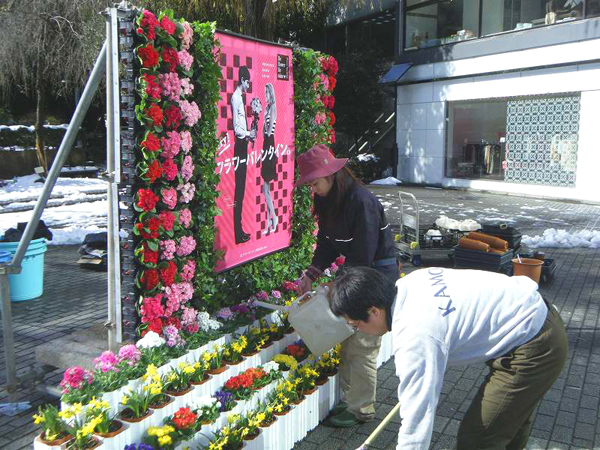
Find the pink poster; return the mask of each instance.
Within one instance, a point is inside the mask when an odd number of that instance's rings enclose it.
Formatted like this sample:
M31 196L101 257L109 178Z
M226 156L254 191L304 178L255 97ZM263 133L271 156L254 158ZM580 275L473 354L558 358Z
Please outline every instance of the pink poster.
M215 250L221 255L215 270L219 272L289 246L291 235L291 213L294 170L294 117L292 59L292 48L219 32L216 36L221 45L220 64L222 68L221 97L219 103L218 136L220 141L216 157L219 178L217 206L223 213L215 219Z

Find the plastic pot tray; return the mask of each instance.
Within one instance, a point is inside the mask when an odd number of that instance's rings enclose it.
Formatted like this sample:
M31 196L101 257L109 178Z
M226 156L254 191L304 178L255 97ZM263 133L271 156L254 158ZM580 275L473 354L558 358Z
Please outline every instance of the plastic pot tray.
M513 250L511 249L502 254L498 254L489 252L484 252L466 249L455 246L454 249L454 259L472 263L481 263L499 266L510 262L513 257Z

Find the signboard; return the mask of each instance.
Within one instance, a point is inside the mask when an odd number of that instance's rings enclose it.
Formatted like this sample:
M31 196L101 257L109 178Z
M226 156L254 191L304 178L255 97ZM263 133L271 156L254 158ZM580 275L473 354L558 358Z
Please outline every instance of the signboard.
M218 262L215 270L219 272L289 246L291 235L291 214L294 171L294 120L292 50L288 47L225 33L217 32L216 36L221 45L219 60L223 76L220 87L221 97L219 102L218 135L220 142L216 156L217 172L219 176L217 207L223 212L215 218L215 250L224 255Z

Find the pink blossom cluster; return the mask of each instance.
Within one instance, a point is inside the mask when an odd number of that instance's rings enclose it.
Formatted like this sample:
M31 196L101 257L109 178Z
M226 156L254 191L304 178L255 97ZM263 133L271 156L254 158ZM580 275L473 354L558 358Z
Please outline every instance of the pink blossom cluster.
M178 168L172 158L166 158L162 164L163 176L166 180L171 181L175 179L177 177L178 173Z
M222 320L229 320L234 317L235 314L233 313L229 307L224 307L217 312L217 318L218 318Z
M189 282L181 282L183 283L178 283L178 286L180 290L181 295L181 299L184 301L188 301L192 299L194 291L193 284Z
M67 369L64 374L63 378L60 384L63 393L67 393L71 390L77 390L82 388L87 385L91 384L93 381L93 373L78 366L74 366Z
M146 323L156 319L162 317L165 313L162 303L163 294L159 294L155 297L148 297L144 298L143 303L141 307L142 323Z
M192 253L195 249L197 244L195 239L191 236L185 236L180 239L180 243L177 249L177 255L181 257L186 256Z
M197 311L193 308L188 308L184 306L182 309L183 312L181 320L182 325L185 330L189 333L195 333L199 330L199 325L197 321Z
M181 203L187 204L188 203L194 198L195 190L195 186L190 183L186 183L182 185L178 185L177 189L181 194L180 199Z
M161 141L163 149L162 156L165 158L172 158L179 154L181 147L182 143L180 134L175 131L170 131L166 133L168 138L162 137Z
M179 222L184 228L188 228L189 227L191 223L192 217L191 211L187 208L184 209L179 212Z
M190 127L192 127L197 123L201 116L201 113L198 106L195 102L188 102L187 100L183 100L178 103L181 109L185 124Z
M273 297L277 299L281 299L281 292L277 290L273 290L271 294L272 296Z
M256 294L256 298L259 300L264 301L268 300L269 297L266 291L261 291Z
M193 94L194 87L195 86L191 83L189 78L185 78L181 80L181 96L189 96Z
M172 325L167 325L163 330L165 337L167 340L166 345L169 347L173 347L183 345L185 342L181 337L177 328Z
M329 90L329 79L327 75L323 73L321 73L320 76L322 85L326 92L327 91Z
M104 351L101 355L93 360L95 368L100 370L104 373L111 371L120 372L117 366L121 360L111 351Z
M165 292L167 299L166 303L165 316L170 317L174 312L179 311L182 300L181 290L178 284L175 283L165 288Z
M182 163L181 173L183 178L186 182L190 180L190 179L193 175L194 170L194 166L192 157L190 155L186 155L184 158L183 165Z
M171 239L166 240L161 240L159 243L159 247L161 251L161 259L166 260L172 260L174 257L174 255L177 251L177 246L175 241Z
M314 118L316 124L319 125L323 124L326 121L327 117L325 114L326 113L319 113L315 116L315 120Z
M182 43L182 48L186 50L190 48L192 42L193 36L193 30L190 24L186 21L184 22L183 23L183 30L180 36Z
M119 357L121 361L125 361L129 366L133 366L139 362L141 358L141 353L134 344L130 344L122 347L119 351L118 357Z
M185 264L182 269L181 273L181 277L183 281L190 281L193 279L195 272L196 264L194 260L190 258Z
M161 190L162 198L163 203L165 203L169 209L174 209L177 204L177 193L175 189L173 188L166 188L168 189L163 189Z
M192 137L190 132L188 131L181 131L180 136L181 148L186 155L191 149L192 147Z
M180 65L186 72L190 70L194 60L193 56L186 50L185 49L178 52L179 61Z
M178 76L175 72L170 72L163 74L159 74L159 81L161 86L163 90L163 94L171 101L176 102L180 99L182 85L181 81Z

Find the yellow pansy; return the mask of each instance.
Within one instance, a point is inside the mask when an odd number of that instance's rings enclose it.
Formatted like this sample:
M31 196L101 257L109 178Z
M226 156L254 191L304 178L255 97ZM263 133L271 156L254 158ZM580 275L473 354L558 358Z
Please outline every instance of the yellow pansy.
M165 435L158 438L158 442L160 446L164 446L168 445L172 443L172 439L170 435Z
M44 422L45 420L46 419L42 416L35 414L32 417L34 418L34 422L36 425Z

